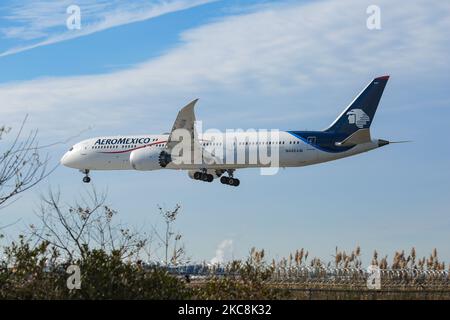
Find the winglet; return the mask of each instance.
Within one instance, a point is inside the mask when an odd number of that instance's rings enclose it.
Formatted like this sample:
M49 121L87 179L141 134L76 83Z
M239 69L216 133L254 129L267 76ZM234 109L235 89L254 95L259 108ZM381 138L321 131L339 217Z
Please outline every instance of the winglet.
M198 98L193 100L180 110L180 112L184 110L189 108L193 108L195 106L199 99Z
M199 98L197 98L193 100L187 105L194 105L198 102Z

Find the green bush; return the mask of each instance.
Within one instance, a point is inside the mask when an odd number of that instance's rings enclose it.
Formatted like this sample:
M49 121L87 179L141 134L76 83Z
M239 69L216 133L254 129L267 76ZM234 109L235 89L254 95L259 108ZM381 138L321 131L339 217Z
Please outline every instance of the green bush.
M154 267L144 268L140 263L127 263L122 261L120 254L113 252L109 255L101 250L93 250L88 253L86 259L79 262L82 275L82 285L80 290L71 290L71 297L86 299L184 299L189 297L189 291L186 287L184 282L170 275L163 269L159 267Z
M21 236L18 242L14 242L4 248L4 257L1 261L0 276L0 299L165 299L273 299L288 298L286 291L280 291L267 284L273 272L272 267L267 267L263 260L264 253L253 250L249 259L243 263L236 261L229 265L228 276L224 277L214 276L197 285L189 285L182 279L168 273L164 267L146 266L139 262L124 261L120 252L116 251L108 253L101 249L85 250L84 257L70 263L80 268L81 284L80 289L68 289L67 280L71 274L65 273L69 263L64 261L62 256L57 249L44 241L33 247L30 241Z
M182 280L168 274L163 268L157 267L145 268L139 263L124 262L117 252L107 253L99 249L87 251L85 258L74 262L81 269L81 288L69 290L67 286L67 280L70 275L66 273L67 262L57 263L60 257L58 251L44 242L33 248L22 236L20 241L5 248L5 259L1 260L0 279L0 299L185 299L190 298L190 291Z

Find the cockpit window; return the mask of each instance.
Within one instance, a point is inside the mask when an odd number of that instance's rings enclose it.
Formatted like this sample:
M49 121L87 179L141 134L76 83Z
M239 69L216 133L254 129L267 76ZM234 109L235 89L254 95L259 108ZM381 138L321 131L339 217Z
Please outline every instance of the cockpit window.
M69 149L69 152L73 150L74 149L73 146Z

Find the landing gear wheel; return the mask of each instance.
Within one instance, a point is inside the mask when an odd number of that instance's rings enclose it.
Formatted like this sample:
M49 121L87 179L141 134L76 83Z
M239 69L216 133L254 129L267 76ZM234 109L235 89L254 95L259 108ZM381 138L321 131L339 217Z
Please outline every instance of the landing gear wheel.
M193 178L196 180L200 180L206 182L212 182L214 180L214 176L211 174L206 173L208 172L202 172L198 171L193 174Z
M202 176L202 173L200 172L195 172L194 175L194 179L197 180L201 180Z
M223 176L220 178L220 182L223 184L229 185L232 186L236 186L236 187L240 185L240 180L231 176L229 177Z
M205 182L211 182L215 179L214 178L212 174L202 173L201 176L201 180Z
M229 184L229 178L225 176L223 176L220 178L220 182L223 184Z
M88 169L83 169L79 171L85 175L82 180L85 183L89 183L91 181L91 177L90 179L89 174L90 170Z

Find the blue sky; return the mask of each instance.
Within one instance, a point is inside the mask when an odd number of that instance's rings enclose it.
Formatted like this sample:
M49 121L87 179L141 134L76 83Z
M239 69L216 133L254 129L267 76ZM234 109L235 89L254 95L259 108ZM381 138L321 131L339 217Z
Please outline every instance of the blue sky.
M448 129L450 124L449 57L450 4L443 1L411 1L405 6L385 0L376 1L381 9L381 30L368 30L366 8L375 1L351 0L339 1L96 1L3 1L0 7L0 116L4 124L15 127L29 113L29 128L39 128L42 143L63 141L70 137L80 136L49 150L55 164L68 147L79 140L97 135L159 133L169 130L180 107L198 97L197 116L205 128L321 129L326 127L374 76L391 74L372 128L372 136L394 140L415 140L411 144L393 145L355 157L310 167L282 170L275 176L260 176L258 170L239 171L240 188L227 188L218 183L204 184L191 180L183 172L94 172L92 176L96 189L109 191L108 203L119 211L122 222L138 226L158 223L156 204L171 206L178 202L184 207L176 228L183 233L188 254L195 260L212 260L220 243L228 243L227 256L242 257L254 246L264 248L274 257L281 257L298 248L305 247L315 256L330 259L336 245L348 251L360 244L366 263L374 248L391 257L395 250L416 247L419 255L429 254L435 246L446 261L450 262L450 217L449 213L450 179ZM20 220L6 232L16 234L35 219L33 210L39 202L39 196L49 188L60 188L66 201L88 189L75 170L59 167L49 179L0 212L1 225ZM66 30L66 8L73 3L81 6L82 30Z

